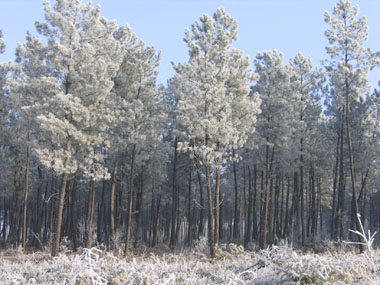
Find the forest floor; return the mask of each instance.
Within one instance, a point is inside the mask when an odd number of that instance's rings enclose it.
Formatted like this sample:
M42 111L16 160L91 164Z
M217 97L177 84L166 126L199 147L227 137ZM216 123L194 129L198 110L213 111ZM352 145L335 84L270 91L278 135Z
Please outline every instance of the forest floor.
M210 259L207 254L207 244L206 240L201 240L191 249L184 249L173 252L163 249L154 251L147 249L139 253L134 253L125 258L115 252L102 251L96 248L88 249L82 249L80 253L72 253L66 250L57 257L51 258L48 252L23 253L22 250L6 250L0 252L0 284L7 284L178 284L380 284L380 249L372 249L360 254L352 248L342 247L337 249L327 243L323 247L323 252L318 253L295 250L288 246L274 246L266 250L254 251L246 251L242 248L233 244L220 246L217 250L215 259Z

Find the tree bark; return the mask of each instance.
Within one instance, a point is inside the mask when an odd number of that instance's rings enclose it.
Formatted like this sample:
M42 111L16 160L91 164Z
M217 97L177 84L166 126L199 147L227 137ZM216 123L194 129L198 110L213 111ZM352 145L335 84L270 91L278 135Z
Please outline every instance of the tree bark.
M251 169L249 165L248 166L248 207L247 212L246 231L245 240L244 244L246 247L248 243L252 241L251 231L252 225L253 207L253 203L252 182L252 178Z
M112 174L112 178L110 196L110 231L111 241L115 233L115 198L116 182L118 167L118 162L116 159L114 166ZM111 246L112 248L116 245L112 244Z
M59 251L60 242L61 234L61 230L63 214L63 211L65 199L66 187L68 179L68 173L64 173L62 176L62 181L60 194L59 201L58 210L56 218L56 222L55 237L54 242L52 246L52 255L53 257L58 255Z
M188 230L187 237L188 245L191 245L192 243L192 213L191 209L192 201L192 172L191 168L189 172L188 191L188 210L187 208Z
M23 229L22 246L24 250L26 249L27 231L27 207L28 203L29 187L29 177L30 157L30 128L28 128L27 135L27 155L25 171L25 190L24 195L23 216Z
M87 233L86 244L86 248L91 248L92 238L93 219L94 215L95 201L95 192L94 181L91 177L89 190L88 209L88 218L87 227L88 225Z
M127 234L126 239L124 252L124 256L127 256L129 252L130 241L132 225L132 215L133 207L134 187L134 183L135 159L135 155L136 145L133 145L132 149L131 168L129 180L129 202L128 217Z
M209 229L209 240L210 254L211 258L215 258L215 251L214 232L214 218L213 209L212 192L211 177L210 170L210 166L206 164L206 171L207 185L208 195L209 217L208 221Z
M333 189L332 210L331 219L330 238L331 240L335 240L336 234L335 220L336 212L336 195L338 171L339 159L339 155L340 135L340 129L338 131L338 136L336 150L336 155L334 171ZM340 122L338 125L340 126Z
M221 180L220 182L221 172L221 168L218 164L216 171L216 176L215 195L215 244L217 244L219 243L220 233L220 210L221 206L220 195L220 186Z
M239 192L238 188L237 175L236 163L234 160L233 165L234 187L235 193L234 215L234 223L233 238L235 242L240 242L240 224L239 201ZM235 153L233 150L233 155L234 157Z
M178 144L178 139L176 136L174 143L174 158L173 167L172 188L172 209L171 214L172 212L171 219L171 227L170 244L170 248L173 250L176 244L176 237L177 207L178 209L177 200L177 194L178 196L177 189L177 177L176 179L177 171L177 166L178 152L177 148Z

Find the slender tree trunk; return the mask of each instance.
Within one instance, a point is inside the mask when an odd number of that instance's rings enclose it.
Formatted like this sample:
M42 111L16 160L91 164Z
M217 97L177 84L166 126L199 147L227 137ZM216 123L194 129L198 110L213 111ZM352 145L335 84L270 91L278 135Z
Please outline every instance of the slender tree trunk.
M256 198L257 200L257 167L255 163L254 167L254 171L253 186L253 210L252 208L253 216L253 230L252 228L253 235L253 239L258 240L258 231L257 226L258 228L257 221L258 223L256 204L257 206Z
M60 240L61 236L61 232L63 213L64 203L65 199L66 187L68 179L68 173L64 173L62 177L62 181L60 194L59 201L58 210L56 218L56 222L55 237L54 242L52 246L52 256L57 256L59 252Z
M116 159L114 166L112 174L112 178L110 196L110 231L111 241L115 233L115 198L116 182L118 166L118 162ZM111 246L112 248L116 245L112 244Z
M269 202L271 198L270 196L271 168L271 162L273 161L274 149L272 149L272 158L270 158L270 152L269 145L267 145L266 148L266 167L265 184L265 188L263 210L263 222L261 230L261 248L266 250L267 246L267 237L268 227L269 207Z
M177 185L177 166L178 152L177 148L178 144L178 139L176 136L174 144L174 158L173 167L172 188L172 204L171 227L170 244L170 248L173 250L176 244L176 237L177 207L178 209L177 200L177 194L178 196L177 190L178 192Z
M197 167L197 174L199 186L200 194L200 215L199 220L198 235L198 239L203 235L204 227L204 215L205 207L203 191L203 182L200 170L199 171L199 167Z
M300 171L300 182L299 195L300 195L299 199L301 208L300 209L301 229L302 246L306 246L306 233L305 216L304 197L304 176L303 157L303 138L301 138L301 144Z
M209 217L208 221L209 231L209 240L210 252L211 258L215 258L215 251L214 232L214 217L213 210L212 191L211 179L210 166L206 164L206 171L207 185L208 195Z
M290 187L290 177L288 173L287 178L287 191L286 198L285 213L285 217L283 233L283 238L288 237L289 237L289 205Z
M315 236L317 229L317 220L318 216L317 209L317 198L315 186L315 181L313 165L311 165L310 168L311 189L311 196L312 194L311 201L311 238L313 243L315 240Z
M14 183L15 187L14 206L12 211L12 215L11 220L9 232L6 242L6 247L9 248L14 237L18 230L19 210L19 203L20 187L17 183L16 170L15 172Z
M220 186L221 180L220 182L221 172L220 166L218 164L216 171L216 176L215 195L215 244L217 244L219 243L220 233L220 210L221 206L220 195Z
M27 152L26 156L27 156L26 162L25 173L25 190L24 195L23 216L23 229L22 246L24 250L26 249L27 233L27 207L28 203L29 187L29 177L30 157L30 128L28 128L27 135Z
M71 195L70 204L71 202L70 209L71 209L69 214L70 224L70 231L69 236L70 236L74 246L74 250L75 252L78 247L77 237L76 230L76 212L77 212L75 207L76 199L76 193L78 182L78 174L75 174L74 179L73 185L71 191Z
M131 168L129 183L129 201L128 218L127 233L125 245L124 255L127 256L129 252L130 241L132 225L132 215L133 207L134 187L134 183L135 159L135 155L136 145L133 145L132 151Z
M88 222L87 226L88 226L86 242L86 248L91 248L92 238L93 219L94 215L95 201L95 191L94 180L91 178L90 184L88 204Z
M252 181L252 175L250 166L248 164L248 203L246 227L246 232L244 245L247 246L248 243L252 241L251 230L252 224L253 208L253 204Z
M340 133L341 133L339 129L338 131L338 136L336 150L336 157L334 171L333 190L332 209L331 221L330 238L331 240L335 240L336 234L335 222L336 210L336 198L337 180L338 174L339 156L339 152L340 138L341 140ZM340 124L339 122L339 126L340 128Z
M233 238L235 242L239 240L240 240L239 233L240 235L240 224L239 201L239 193L238 189L237 174L236 163L234 160L233 165L234 185L235 195L234 214L234 225ZM235 153L233 150L233 155L234 157Z
M187 208L188 230L187 237L188 245L191 245L192 243L192 213L191 208L192 202L191 204L192 196L192 172L191 168L189 172L188 191L188 210Z
M40 250L42 250L41 238L42 220L43 216L42 215L42 196L43 176L42 169L40 165L39 165L37 169L38 169L38 180L37 193L36 222L34 230L36 236L33 240L33 244Z
M153 235L153 242L152 247L154 247L158 242L159 231L160 225L160 215L161 199L161 195L159 195L157 204L157 208L155 218L154 228Z
M143 214L143 197L144 183L143 185L144 177L144 171L143 166L141 170L140 181L140 188L137 194L137 208L136 225L135 234L134 249L135 247L136 249L138 241L141 239L140 231L141 233L141 226Z
M153 246L153 233L154 229L155 211L155 198L154 191L155 189L154 184L152 181L151 196L151 208L150 214L151 212L150 218L150 222L149 237L149 241L148 243L150 248L154 247Z
M280 216L279 220L280 220L278 236L281 237L282 237L282 233L284 228L284 191L285 193L284 186L284 178L282 174L281 176L281 195L280 212Z
M97 241L100 245L101 244L103 240L102 238L102 234L106 232L102 228L102 224L104 223L102 219L104 217L103 213L105 212L105 201L104 203L105 197L105 187L106 181L107 180L103 179L102 188L101 198L99 206L98 216L97 225Z
M343 138L344 134L343 121L344 123L343 115L344 117L345 108L342 108L341 117L340 143L340 153L339 172L338 195L338 209L336 217L335 227L338 233L338 238L343 239L344 233L344 208L345 185L344 162L344 151L343 153L344 147L344 142Z

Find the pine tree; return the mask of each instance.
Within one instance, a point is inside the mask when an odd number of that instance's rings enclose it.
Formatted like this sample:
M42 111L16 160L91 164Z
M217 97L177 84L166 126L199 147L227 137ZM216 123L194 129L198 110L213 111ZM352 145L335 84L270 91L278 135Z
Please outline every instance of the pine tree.
M332 16L327 11L325 14L325 22L330 26L325 33L330 45L326 49L330 57L329 61L324 63L330 79L330 83L335 89L335 95L344 112L350 168L352 192L352 214L357 222L357 228L360 228L356 217L359 212L355 163L355 154L353 146L352 129L352 118L351 111L353 102L358 101L369 92L369 86L367 78L370 70L375 66L379 64L379 55L364 47L364 43L368 38L368 29L365 17L358 18L359 9L358 5L352 9L350 0L341 0L335 5Z
M63 0L55 2L52 9L48 0L44 2L46 23L36 22L37 32L47 38L46 44L43 40L27 35L27 42L18 48L18 61L22 66L21 80L18 80L19 90L30 90L30 92L19 92L34 99L23 108L32 114L41 114L35 118L35 123L39 124L39 133L35 151L40 161L45 167L53 169L56 173L62 175L61 191L57 216L55 239L52 248L52 256L58 255L61 230L62 216L67 182L70 174L75 173L78 169L82 169L85 176L93 182L109 176L104 164L104 154L102 150L110 146L105 133L111 120L105 102L113 86L112 78L116 75L123 56L119 41L115 39L114 34L119 30L115 21L109 21L100 16L100 6L94 8L91 3L84 4L79 0ZM34 60L38 60L38 65L33 65Z
M249 97L249 84L254 78L249 68L249 59L241 52L232 48L232 42L237 39L237 22L221 6L212 17L204 15L193 25L191 30L185 30L185 41L189 49L190 60L185 64L173 65L176 72L175 79L179 87L178 102L176 113L179 128L177 134L181 137L180 150L189 151L194 159L204 167L206 178L209 214L209 241L211 257L214 257L214 244L215 240L212 189L212 171L220 174L221 166L226 164L228 159L233 159L232 154L233 149L237 149L243 146L247 139L248 133L254 129L254 125L260 102L257 97ZM218 195L219 189L216 189L216 210L219 206ZM220 220L217 213L216 220Z
M124 253L128 254L132 228L132 217L134 190L134 179L136 174L136 170L142 167L155 153L158 146L162 147L161 143L162 141L161 136L167 116L166 115L162 98L162 93L158 90L156 84L157 70L160 60L160 53L156 51L154 47L147 47L143 41L138 41L135 45L133 37L123 45L124 55L123 61L117 74L113 79L115 83L112 94L110 103L115 114L117 114L117 122L113 127L115 147L114 151L123 151L128 153L130 158L127 164L130 170L129 177L129 196L127 224L127 234Z

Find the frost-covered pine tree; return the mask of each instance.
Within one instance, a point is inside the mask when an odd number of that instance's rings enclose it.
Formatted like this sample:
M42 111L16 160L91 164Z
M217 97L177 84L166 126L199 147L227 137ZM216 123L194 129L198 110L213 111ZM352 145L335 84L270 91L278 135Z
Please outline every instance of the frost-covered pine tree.
M262 112L258 117L257 128L257 140L259 157L261 157L265 166L265 181L264 194L262 204L262 214L260 218L260 244L261 248L266 248L268 243L269 229L268 221L269 213L270 189L271 178L273 171L275 162L280 163L281 159L281 153L286 153L289 149L290 138L294 132L295 122L300 120L295 115L296 100L299 96L299 92L292 92L290 81L291 72L283 62L283 55L275 50L273 51L259 52L254 62L256 68L256 72L260 78L252 90L260 95L262 102L261 106Z
M349 153L350 171L352 191L352 216L356 217L359 212L355 164L355 155L353 146L352 129L351 107L354 101L358 101L369 92L368 74L370 70L379 64L379 55L364 46L365 41L368 39L368 29L365 17L358 18L359 6L352 7L350 0L341 0L334 6L333 15L327 12L325 14L325 22L330 26L325 33L330 45L326 49L330 57L329 61L324 62L325 67L330 79L330 84L334 87L336 99L344 113L347 137L347 144ZM357 224L357 228L360 228L356 218Z
M123 57L120 43L114 36L119 29L115 21L109 21L100 15L100 6L94 8L90 2L85 4L80 0L57 0L51 8L49 0L44 2L45 15L46 23L35 22L37 30L47 41L29 36L24 44L18 48L18 60L22 66L21 80L15 83L20 91L25 90L24 95L33 98L24 108L31 114L39 114L33 121L39 125L39 133L35 151L39 159L44 166L52 169L58 174L62 174L62 180L59 205L57 215L55 238L52 248L52 255L58 255L63 210L67 180L70 175L80 169L89 180L94 181L108 177L107 170L104 166L104 151L109 145L106 131L112 118L105 102L114 84L111 79L116 75ZM33 66L32 57L37 57L39 62L38 66Z
M312 141L316 134L315 132L318 128L320 121L321 107L318 100L318 96L321 89L321 84L323 77L320 69L313 69L311 57L305 58L300 51L294 59L289 62L287 66L290 76L292 100L295 117L292 118L293 122L291 122L294 130L294 135L292 142L286 150L287 160L294 164L294 170L299 177L299 184L296 188L300 191L295 195L299 195L296 200L298 204L297 211L298 223L297 227L301 232L302 245L305 246L306 242L305 200L304 173L304 169L306 164L310 165L312 161L310 156L314 148ZM312 230L315 231L315 224Z
M157 151L157 147L161 145L162 140L161 136L167 116L163 103L162 94L157 88L156 84L157 70L160 60L160 53L153 47L147 47L143 41L134 42L134 36L131 36L129 40L124 42L123 48L124 52L124 57L118 73L113 79L115 84L113 89L110 103L117 118L117 122L113 127L114 138L113 151L117 153L123 152L128 154L128 160L120 162L129 167L129 201L127 223L127 232L124 255L128 254L131 236L134 189L134 180L136 169L144 165Z
M179 87L177 96L178 100L176 115L178 128L177 132L181 139L180 149L191 153L193 158L203 165L207 182L209 217L209 242L211 256L214 256L214 220L212 190L212 171L220 172L221 166L226 164L228 159L233 159L232 154L233 150L242 147L246 141L249 133L253 130L259 108L260 100L256 97L250 97L249 83L253 81L254 77L252 72L249 68L249 58L244 56L242 52L232 48L232 44L237 38L237 22L221 6L212 17L205 14L193 24L191 30L185 30L185 41L189 50L189 61L183 64L173 65L176 72L174 80ZM219 197L218 190L216 188L216 197ZM220 202L216 201L216 210ZM216 220L220 220L217 215Z

